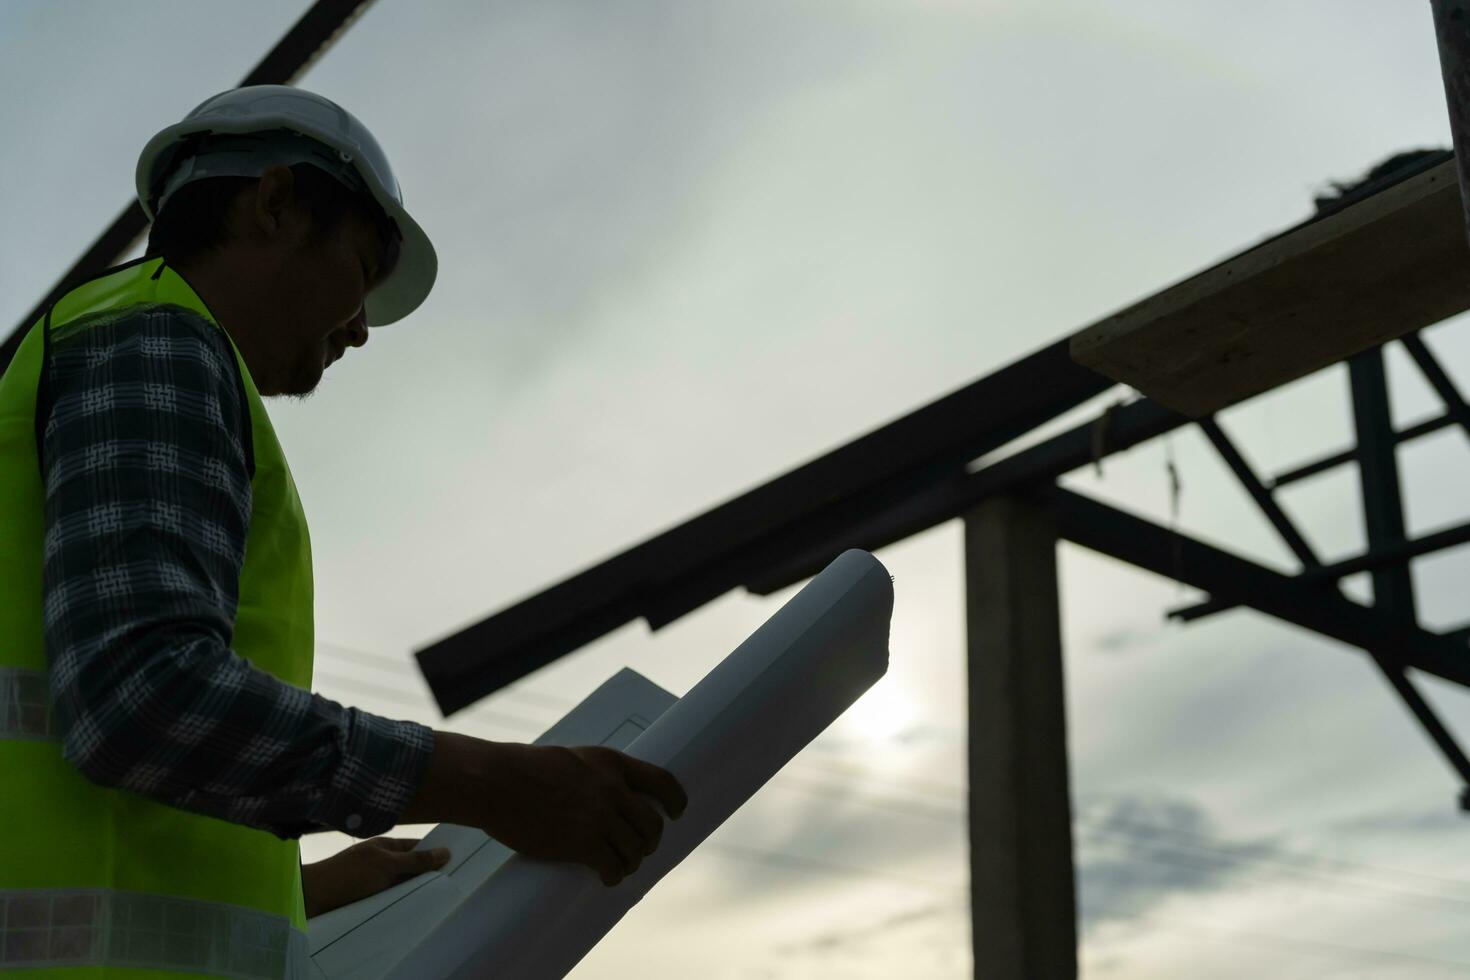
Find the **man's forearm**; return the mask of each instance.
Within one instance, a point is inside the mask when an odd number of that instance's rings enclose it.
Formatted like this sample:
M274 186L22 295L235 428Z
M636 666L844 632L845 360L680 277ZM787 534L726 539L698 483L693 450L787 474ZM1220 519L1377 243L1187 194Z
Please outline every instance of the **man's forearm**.
M330 874L324 866L327 862L323 861L310 864L302 864L301 869L305 914L308 920L342 905L341 898L333 893Z

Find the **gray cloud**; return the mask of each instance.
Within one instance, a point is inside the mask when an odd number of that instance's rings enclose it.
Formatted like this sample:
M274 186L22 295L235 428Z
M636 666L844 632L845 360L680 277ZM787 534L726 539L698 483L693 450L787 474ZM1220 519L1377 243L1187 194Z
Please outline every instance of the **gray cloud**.
M1184 798L1136 795L1100 802L1079 811L1076 821L1077 878L1080 930L1084 935L1113 920L1136 918L1176 895L1213 893L1231 888L1241 877L1253 875L1257 865L1283 853L1273 839L1231 839L1219 837L1207 810Z

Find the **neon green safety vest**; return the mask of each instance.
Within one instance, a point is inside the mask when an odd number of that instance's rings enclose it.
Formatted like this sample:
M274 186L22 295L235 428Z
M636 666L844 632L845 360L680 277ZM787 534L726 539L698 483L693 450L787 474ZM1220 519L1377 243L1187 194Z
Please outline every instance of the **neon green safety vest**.
M30 329L0 381L0 973L51 980L206 977L271 978L309 975L298 842L93 783L65 759L51 707L42 619L44 495L38 463L35 422L38 389L50 331L87 315L140 304L175 304L218 324L197 294L161 257L119 265L68 292ZM310 689L313 658L313 579L307 523L287 463L248 369L232 340L251 419L255 466L252 505L232 648L257 667L302 689Z

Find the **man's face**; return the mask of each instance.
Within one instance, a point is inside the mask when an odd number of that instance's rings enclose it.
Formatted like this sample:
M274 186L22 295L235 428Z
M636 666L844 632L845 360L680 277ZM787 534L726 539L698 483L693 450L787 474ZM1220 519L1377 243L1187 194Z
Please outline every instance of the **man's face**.
M284 394L304 397L315 390L328 366L343 356L347 347L361 347L369 339L364 312L365 295L381 279L382 246L372 223L361 209L351 209L338 226L318 241L311 240L311 217L291 196L293 180L288 167L267 170L258 187L242 195L252 233L251 273L257 342L251 374L262 395Z

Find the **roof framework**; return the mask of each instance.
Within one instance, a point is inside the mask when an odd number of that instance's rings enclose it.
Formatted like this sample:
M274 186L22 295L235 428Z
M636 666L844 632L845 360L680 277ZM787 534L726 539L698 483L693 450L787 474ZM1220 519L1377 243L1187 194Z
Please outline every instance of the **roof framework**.
M1301 224L1146 299L416 652L421 669L442 712L451 714L637 617L656 630L738 586L763 596L812 576L847 547L874 550L958 517L966 522L969 556L1001 555L999 579L1034 584L1055 566L1036 560L1061 538L1205 590L1210 601L1168 613L1187 622L1242 605L1365 650L1466 786L1461 805L1470 809L1470 761L1407 676L1409 666L1466 685L1469 625L1438 633L1418 625L1409 560L1470 541L1470 522L1412 540L1406 537L1395 446L1454 424L1470 435L1470 408L1417 332L1470 307L1466 224L1470 155L1470 20L1462 0L1432 0L1457 155L1389 178L1350 205ZM1198 425L1302 566L1289 576L1055 485L1069 471L1186 425ZM998 936L1004 976L1028 976L1026 955L1072 941L1070 862L1053 867L1052 884L1032 895L1016 889L1016 870L987 866L976 820L1001 820L1017 837L1016 853L1071 853L1064 792L1031 799L1022 785L1002 813L971 790L972 866L977 950ZM1266 480L1254 472L1213 416L1230 405L1345 359L1349 365L1357 444ZM1346 463L1358 464L1369 546L1354 558L1325 565L1272 496L1281 487ZM360 15L371 0L318 0L240 84L290 84ZM1059 671L1023 682L1017 694L1052 726L1042 742L1004 748L1006 760L971 736L972 774L1002 772L1046 754L1048 772L1062 764ZM0 371L8 364L24 332L72 285L114 264L146 230L146 217L133 201L0 346ZM1444 415L1401 432L1391 426L1381 345L1397 338L1444 403ZM971 588L971 658L1031 654L1004 668L1029 677L1027 662L1055 660L1060 644L1007 626L1002 642L977 642L975 610L1027 613L1024 598L978 594ZM971 463L1122 382L1146 395L973 472ZM999 933L982 923L981 885L1026 913ZM1374 603L1365 606L1342 595L1339 580L1362 570L1374 577ZM1029 837L1027 802L1045 809L1046 838ZM1061 919L1066 927L1026 937L1035 924ZM1018 744L1030 736L1018 716L1007 731ZM971 578L990 576L988 561L969 560ZM1076 971L1059 962L1055 976Z
M1062 340L416 652L419 665L442 711L449 715L638 617L655 630L739 586L763 596L813 576L846 547L877 549L963 515L988 496L1039 492L1072 470L1185 425L1197 424L1302 565L1296 576L1284 576L1230 553L1146 523L1121 511L1053 489L1039 498L1074 516L1061 525L1067 539L1209 591L1210 601L1170 613L1185 621L1244 605L1367 651L1470 789L1470 763L1402 672L1409 665L1457 683L1470 683L1465 627L1440 635L1416 625L1409 560L1470 541L1470 523L1407 539L1392 446L1456 424L1470 434L1470 407L1418 335L1419 327L1470 308L1470 281L1452 259L1469 260L1452 160L1407 174L1327 218L1309 220L1125 311ZM1266 390L1345 359L1351 374L1358 445L1263 481L1214 419L1215 412L1254 393L1226 356L1212 398L1188 402L1189 415L1147 397L1111 407L1098 418L970 473L974 460L1115 386L1116 379L1082 367L1074 358L1079 350L1108 349L1130 379L1172 394L1203 379L1197 361L1160 367L1150 380L1134 372L1179 319L1180 295L1206 323L1239 322L1220 348L1269 335L1278 349L1291 351L1290 336L1312 336L1311 355L1272 369ZM1362 472L1369 547L1353 558L1325 566L1273 497L1275 489L1352 461ZM1445 254L1423 260L1440 277L1427 284L1415 275L1362 276L1357 281L1358 301L1374 309L1389 309L1403 289L1452 297L1384 325L1339 333L1341 276L1324 254L1361 268L1383 253L1375 229L1395 240L1426 221L1458 231L1439 238ZM1399 433L1392 429L1383 378L1382 343L1397 337L1445 404L1443 416ZM1341 595L1338 580L1363 570L1374 575L1376 603L1367 608ZM1159 562L1140 540L1188 542L1184 567ZM1288 295L1297 313L1283 321L1270 298ZM1273 311L1260 322L1210 305ZM1105 534L1108 526L1129 526L1142 537ZM1131 357L1129 335L1146 356ZM1133 323L1131 335L1117 332L1120 322ZM1285 359L1265 352L1255 362Z

